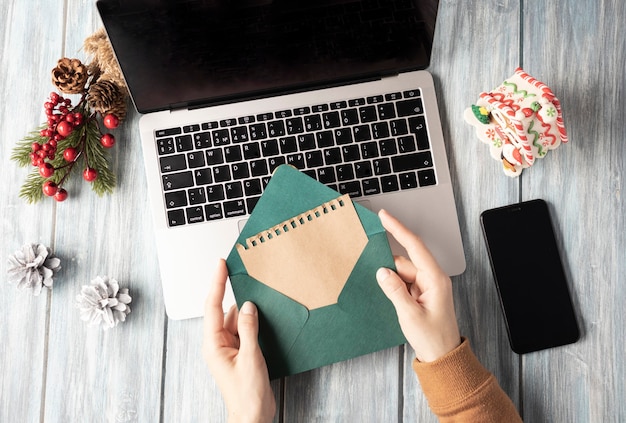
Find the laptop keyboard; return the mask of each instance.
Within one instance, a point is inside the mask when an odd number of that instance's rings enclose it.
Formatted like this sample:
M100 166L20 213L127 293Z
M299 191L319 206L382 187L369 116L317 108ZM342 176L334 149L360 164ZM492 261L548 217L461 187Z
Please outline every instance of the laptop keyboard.
M232 217L241 217L251 213L276 167L283 164L291 165L342 194L347 194L355 198L433 185L437 182L420 91L416 89L348 100L300 107L248 116L239 116L218 121L210 121L179 127L162 129L155 132L168 223L170 227Z

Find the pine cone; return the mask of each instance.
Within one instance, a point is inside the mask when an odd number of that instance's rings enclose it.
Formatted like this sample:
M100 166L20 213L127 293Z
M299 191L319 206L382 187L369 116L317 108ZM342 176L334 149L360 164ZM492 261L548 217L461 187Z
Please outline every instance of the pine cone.
M10 283L16 282L19 289L28 289L32 290L33 295L38 296L41 292L44 285L51 289L53 284L53 276L61 268L59 259L53 256L50 249L42 244L26 244L19 250L9 257L8 278Z
M76 296L77 306L80 309L81 319L95 325L100 324L105 330L112 328L125 321L127 315L132 311L128 305L133 301L126 288L120 289L117 281L106 276L101 277L99 276L87 285L82 286L80 294Z
M104 115L109 114L113 114L121 120L125 118L127 109L126 100L122 90L113 82L107 79L103 79L101 78L90 86L88 93L88 101L90 108Z
M83 91L88 78L88 70L86 66L82 64L80 60L76 59L63 58L58 60L57 66L52 71L52 82L62 93L69 94L77 94Z

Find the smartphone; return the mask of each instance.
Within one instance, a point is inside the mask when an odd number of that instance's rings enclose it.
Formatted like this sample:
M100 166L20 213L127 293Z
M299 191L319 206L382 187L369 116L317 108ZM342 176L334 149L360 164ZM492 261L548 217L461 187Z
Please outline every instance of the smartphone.
M480 217L483 235L485 240L511 347L516 353L521 354L573 343L579 339L580 334L565 274L547 204L545 201L538 199L484 211Z

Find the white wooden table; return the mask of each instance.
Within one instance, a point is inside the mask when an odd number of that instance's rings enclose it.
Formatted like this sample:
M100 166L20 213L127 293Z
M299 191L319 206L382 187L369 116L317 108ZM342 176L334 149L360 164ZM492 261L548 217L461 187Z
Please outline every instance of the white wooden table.
M626 170L626 98L624 91L626 3L622 1L442 0L431 67L436 82L467 261L467 272L453 280L459 324L481 361L494 373L528 422L626 422L626 347L623 310L626 305L626 212L623 189ZM30 206L17 196L26 172L8 159L15 142L43 121L43 103L51 90L50 71L60 56L86 58L80 47L84 38L101 26L92 0L40 1L1 0L0 5L0 161L2 231L0 247L0 422L223 422L225 411L220 395L200 356L202 320L172 321L165 316L147 200L136 113L130 113L113 150L114 169L120 179L113 195L99 198L82 182L70 186L72 196L61 205L49 200ZM545 198L551 206L583 335L574 345L519 357L509 348L477 216L482 210L532 198ZM279 409L276 422L434 422L411 368L411 348L399 347L274 382ZM464 108L476 101L478 94L500 84L519 65L551 87L561 101L570 141L514 180L505 176L462 118ZM108 332L83 324L73 302L82 285L99 275L110 275L129 288L134 299L128 322ZM24 243L43 242L63 259L63 271L56 277L54 289L35 297L6 283L7 257ZM214 269L205 268L207 280Z

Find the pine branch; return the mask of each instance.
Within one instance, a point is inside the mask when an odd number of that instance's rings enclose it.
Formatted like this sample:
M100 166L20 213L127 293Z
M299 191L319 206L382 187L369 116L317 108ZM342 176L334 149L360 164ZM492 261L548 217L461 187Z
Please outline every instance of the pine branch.
M47 139L39 134L41 130L47 127L44 123L39 128L31 132L25 137L17 143L12 152L10 159L17 162L18 166L23 167L31 165L30 153L32 152L32 144L35 142L41 144L45 143Z
M85 167L90 167L94 169L98 172L98 177L92 183L92 188L94 192L100 196L112 193L115 187L116 181L116 176L110 169L110 153L104 148L100 142L100 131L97 122L93 119L89 119L85 126L85 146L86 162Z

